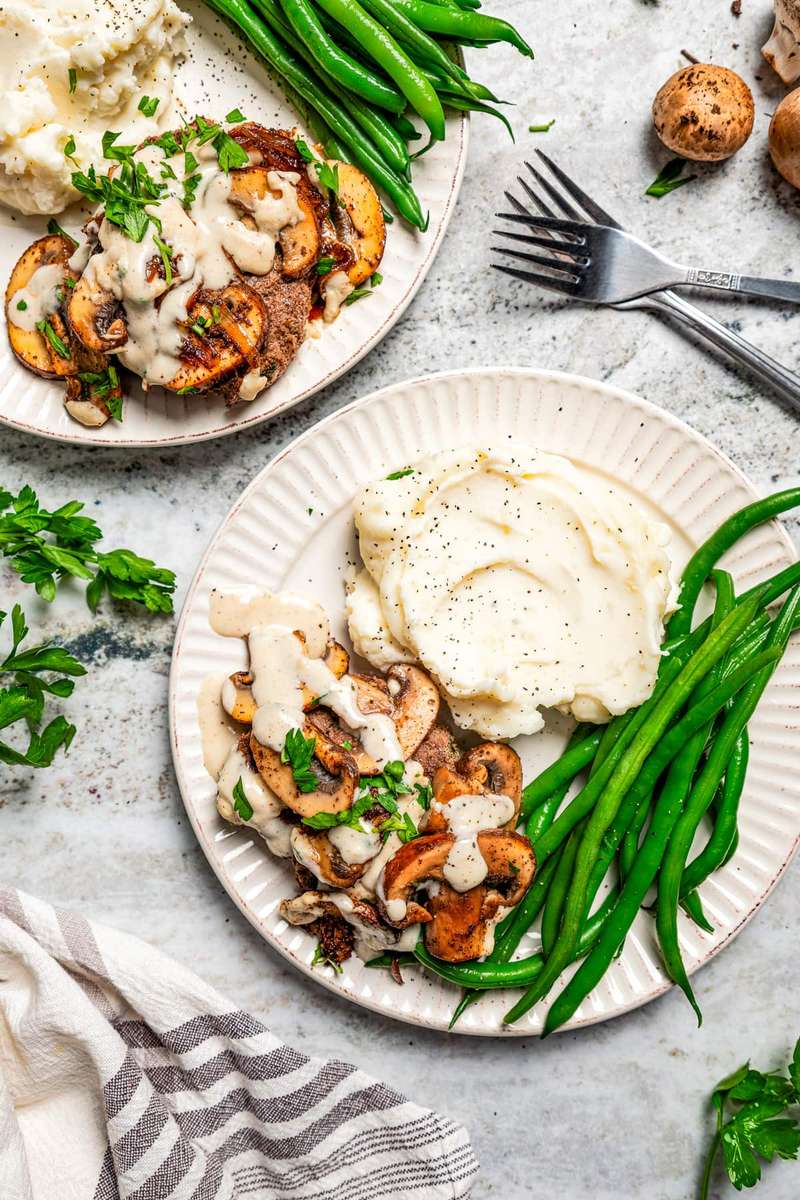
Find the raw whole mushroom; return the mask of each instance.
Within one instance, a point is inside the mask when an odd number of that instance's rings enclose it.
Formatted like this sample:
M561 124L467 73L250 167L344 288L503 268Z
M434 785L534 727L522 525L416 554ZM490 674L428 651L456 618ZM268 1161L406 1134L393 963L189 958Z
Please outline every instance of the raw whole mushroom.
M769 39L762 48L763 56L785 84L794 83L800 76L800 0L775 0L775 20L773 29Z

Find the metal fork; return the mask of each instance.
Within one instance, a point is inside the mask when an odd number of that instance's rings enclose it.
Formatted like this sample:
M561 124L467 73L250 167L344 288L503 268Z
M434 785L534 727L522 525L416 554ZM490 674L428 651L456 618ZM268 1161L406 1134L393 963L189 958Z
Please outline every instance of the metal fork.
M800 377L709 315L668 288L627 301L601 301L619 309L644 308L676 318L683 326L700 335L750 370L755 376L775 389L795 410L800 411ZM560 232L542 224L542 217L550 221L589 222L619 230L623 227L581 189L543 151L537 150L537 154L560 186L554 184L529 163L525 164L539 188L539 192L520 175L517 181L536 211L531 210L509 191L504 194L520 219L519 223L538 228L551 235L542 241L557 256L548 265L560 270L574 260L574 245L561 233L557 241L569 243L568 251L554 242L553 235ZM566 289L563 275L541 276L537 273L535 283L574 295L573 288ZM491 263L498 271L523 279L534 273L520 271L498 263ZM547 196L558 212L542 198Z

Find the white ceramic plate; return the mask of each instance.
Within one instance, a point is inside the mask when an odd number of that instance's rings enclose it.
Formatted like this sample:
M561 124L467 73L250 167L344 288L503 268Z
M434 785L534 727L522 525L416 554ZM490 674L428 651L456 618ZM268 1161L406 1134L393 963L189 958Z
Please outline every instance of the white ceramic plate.
M385 389L334 414L300 437L254 479L217 532L193 582L178 627L171 676L171 733L177 776L188 813L207 858L230 896L271 945L313 978L364 1006L418 1024L445 1030L459 992L418 969L408 969L401 988L388 975L351 959L340 976L328 968L311 968L314 940L278 916L279 899L295 892L289 870L247 832L226 826L215 812L215 787L203 766L195 698L205 677L245 666L244 645L213 634L207 619L210 588L229 589L248 584L267 589L309 590L331 612L336 637L344 637L342 576L346 554L355 555L350 505L355 488L425 454L464 444L527 443L596 467L652 504L673 529L679 558L757 494L735 467L699 435L667 413L634 396L598 382L551 372L497 370L438 375ZM740 847L733 861L700 889L716 933L707 936L681 917L681 946L691 971L723 947L763 902L792 857L800 831L800 731L797 727L800 643L792 643L750 725L751 761L741 813ZM566 1028L616 1016L657 996L668 987L651 933L651 919L640 913L622 955ZM796 558L787 534L774 522L749 534L724 561L740 589L766 578ZM545 1006L541 1004L509 1031L500 1025L510 994L494 992L469 1009L457 1027L464 1033L524 1035L540 1030ZM563 721L538 735L515 740L528 779L556 756L565 738Z
M469 127L464 115L450 115L447 122L447 139L415 165L414 182L424 210L430 212L429 229L421 235L396 218L388 228L387 246L381 269L383 283L366 299L346 308L320 339L308 339L282 378L253 402L226 411L223 399L215 395L171 396L158 387L145 395L129 375L124 423L109 421L100 429L87 429L70 418L63 406L63 385L39 378L21 366L9 349L3 312L0 341L0 422L38 435L81 444L133 446L179 444L223 436L257 424L316 393L348 370L392 328L416 293L431 266L453 212L464 171ZM215 117L238 106L247 117L273 127L303 126L302 116L288 104L280 88L229 29L202 4L187 4L194 20L188 30L189 58L177 71L177 95L187 113ZM30 242L46 232L46 218L23 218L0 205L0 294L16 261ZM67 228L77 230L85 217L76 209L59 218Z

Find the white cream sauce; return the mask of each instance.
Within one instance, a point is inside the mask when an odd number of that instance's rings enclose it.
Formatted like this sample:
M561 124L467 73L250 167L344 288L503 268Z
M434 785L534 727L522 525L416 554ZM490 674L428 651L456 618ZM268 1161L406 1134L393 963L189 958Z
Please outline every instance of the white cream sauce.
M362 818L359 823L359 830L343 825L332 828L328 833L329 839L343 860L349 865L362 864L371 860L381 848L381 840L380 835L371 823Z
M203 758L205 769L216 780L231 750L235 746L240 731L229 718L221 700L221 695L228 680L216 674L210 674L203 681L197 699L197 711L203 751Z
M643 505L612 485L603 475L558 456L523 447L496 453L469 447L430 456L416 463L411 474L395 479L381 479L362 488L353 503L364 569L352 585L347 600L349 630L357 651L381 668L408 653L436 677L457 723L490 738L509 738L543 728L542 707L558 707L583 720L602 722L643 702L651 693L658 668L665 615L674 607L669 528L651 518Z
M144 208L162 224L160 232L151 222L141 242L134 242L117 226L103 218L97 231L101 252L91 255L84 274L92 295L98 301L112 295L124 307L128 337L117 353L122 363L149 384L167 384L182 369L178 353L185 335L182 326L188 319L187 307L198 288L221 289L237 278L237 269L250 274L267 275L274 264L276 244L280 231L304 219L297 195L298 173L269 171L266 176L267 189L263 198L243 189L240 177L222 172L213 144L199 145L195 139L188 147L199 163L189 174L200 176L188 212L182 202L186 172L183 152L166 159L161 148L151 144L138 150L133 158L144 165L154 180L165 183L167 189L158 202ZM170 248L172 278L169 283L158 266L162 255L156 237ZM163 168L174 173L175 177L160 178Z
M330 323L335 320L348 296L354 291L355 287L351 282L346 272L339 270L331 273L325 277L321 289L324 300L323 322Z
M280 819L282 804L266 785L259 774L253 770L240 750L235 746L230 752L219 774L217 783L218 787L217 808L223 819L234 824L247 826L255 829L266 842L271 852L278 857L287 857L291 855L290 837L291 827ZM235 809L233 791L240 779L245 798L252 809L252 816L245 818Z
M64 281L66 274L64 265L56 263L41 266L34 271L27 285L17 290L10 298L7 304L7 316L9 323L29 332L34 330L36 325L58 309L59 299L58 292Z
M478 843L478 835L481 831L500 828L512 819L515 809L513 799L501 794L488 793L473 795L463 795L455 797L446 804L433 803L432 808L446 818L450 831L456 839L449 853L443 869L443 876L455 891L465 892L482 883L486 877L488 869Z

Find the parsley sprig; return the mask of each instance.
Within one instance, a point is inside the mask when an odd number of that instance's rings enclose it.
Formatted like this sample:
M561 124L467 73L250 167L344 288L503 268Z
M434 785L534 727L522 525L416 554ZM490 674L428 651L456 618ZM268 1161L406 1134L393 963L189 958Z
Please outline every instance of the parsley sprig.
M682 158L675 158L668 162L650 186L646 189L644 194L659 198L696 179L697 175L682 176L683 171L687 164L686 160Z
M42 508L36 493L26 485L16 496L0 487L0 554L8 558L23 582L33 584L38 594L49 603L54 599L59 583L66 577L87 581L86 597L89 607L95 611L105 591L114 599L139 603L152 612L172 613L173 609L172 593L175 589L175 574L126 548L100 552L95 545L102 537L102 531L90 517L80 515L84 505L78 501L71 501L52 512Z
M75 727L59 714L40 730L48 694L65 699L74 689L74 677L86 674L84 666L63 648L48 642L24 649L22 644L29 632L21 607L15 604L11 614L11 650L0 663L0 731L22 722L27 726L28 743L25 749L19 750L0 739L0 761L10 765L25 765L38 768L50 766L59 748L67 749L76 733ZM9 615L0 611L0 627Z
M316 791L318 784L317 778L309 766L313 756L316 743L314 737L306 739L300 729L293 729L288 732L280 755L282 763L291 765L293 778L300 792L307 794Z
M253 815L253 808L246 796L244 789L243 781L240 775L232 791L234 810L244 822L251 819Z
M762 1073L751 1068L749 1062L718 1083L711 1097L716 1114L716 1131L707 1156L699 1200L708 1199L713 1166L720 1148L730 1181L737 1190L755 1186L761 1178L761 1159L770 1162L775 1158L797 1159L800 1148L800 1126L796 1115L785 1115L791 1109L800 1105L800 1040L798 1040L788 1067L788 1076L778 1072Z
M387 814L386 818L374 825L384 842L395 831L403 844L418 836L419 831L410 815L400 811L398 798L416 791L418 803L426 810L430 805L430 789L417 783L413 789L404 780L405 763L398 760L387 763L379 775L362 777L358 796L350 808L338 813L320 812L304 819L303 823L317 830L322 830L345 826L361 832L369 832L363 822L364 814L376 805L380 805Z

